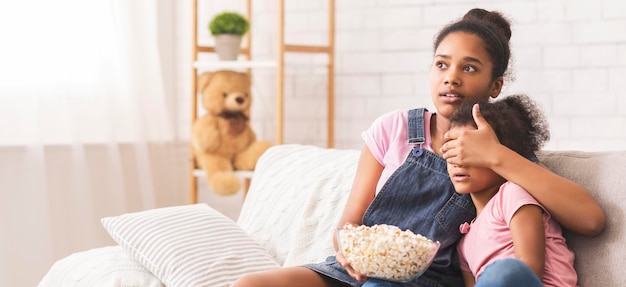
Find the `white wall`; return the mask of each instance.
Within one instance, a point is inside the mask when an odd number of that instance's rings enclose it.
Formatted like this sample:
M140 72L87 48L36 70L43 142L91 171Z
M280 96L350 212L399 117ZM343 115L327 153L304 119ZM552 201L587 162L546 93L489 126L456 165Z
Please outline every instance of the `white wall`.
M547 148L557 149L608 150L626 148L626 93L621 87L622 79L626 74L626 2L619 0L584 1L546 0L527 1L501 0L497 1L431 0L336 0L336 147L361 147L360 133L377 116L392 109L422 106L430 107L427 76L431 60L433 35L444 25L463 15L469 8L480 7L502 11L513 23L512 47L514 59L512 67L516 80L506 85L504 94L526 92L543 106L551 122L553 137ZM285 142L292 143L325 144L325 58L289 54L287 58ZM286 40L293 44L325 44L327 0L304 1L286 1ZM256 59L273 59L275 54L277 0L253 0L253 54ZM179 2L178 36L180 78L181 116L180 138L188 138L188 95L190 47L190 4ZM274 103L275 79L273 70L255 70L255 85L259 91L253 115L255 129L261 138L274 139ZM206 27L212 15L223 10L244 11L245 1L212 1L200 0L200 42L212 43Z
M546 149L607 150L626 149L626 91L622 86L626 77L626 2L621 0L576 1L554 0L517 1L513 0L471 1L467 0L336 0L336 79L335 147L344 148L361 148L360 133L379 115L390 110L424 106L432 109L428 92L428 73L431 62L433 37L442 26L460 17L470 8L479 7L500 11L512 21L513 36L511 40L513 59L511 66L516 80L505 85L504 93L527 93L542 105L551 123L552 139ZM325 146L326 80L324 69L325 57L287 54L285 142ZM286 1L286 39L289 44L325 44L327 0L309 0L305 1ZM189 136L189 102L191 1L177 2L176 53L178 70L177 87L180 121L179 137L185 142ZM253 0L253 54L255 59L274 59L276 48L276 22L277 0ZM253 125L259 138L274 140L274 106L275 74L273 70L254 70L256 94L253 110ZM200 43L213 43L206 27L213 14L226 10L244 11L245 1L200 0L199 31Z

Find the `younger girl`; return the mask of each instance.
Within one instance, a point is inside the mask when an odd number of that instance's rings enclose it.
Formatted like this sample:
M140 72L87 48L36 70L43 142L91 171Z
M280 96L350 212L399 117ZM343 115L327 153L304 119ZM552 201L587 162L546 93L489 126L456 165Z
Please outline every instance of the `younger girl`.
M566 245L559 225L541 205L526 191L518 185L505 179L488 168L448 164L448 172L456 191L461 194L470 194L476 209L477 216L470 224L465 223L460 226L461 233L466 233L457 246L466 286L494 286L489 277L481 277L483 271L495 266L507 258L519 260L524 263L520 268L530 268L531 272L518 272L518 276L509 278L512 282L506 286L556 286L561 287L576 286L577 278L573 265L574 255ZM477 126L472 114L473 108L479 110L482 115L479 121L482 125L484 120L492 128L501 144L523 156L530 157L550 138L547 123L541 112L528 97L521 95L508 97L492 103L472 101L465 101L450 118L451 130L475 130Z

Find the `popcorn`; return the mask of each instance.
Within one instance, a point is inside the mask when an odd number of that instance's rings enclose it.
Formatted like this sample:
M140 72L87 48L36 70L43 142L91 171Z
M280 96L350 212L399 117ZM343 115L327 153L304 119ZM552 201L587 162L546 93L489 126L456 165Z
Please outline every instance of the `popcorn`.
M362 225L358 226L348 224L337 230L337 236L341 253L351 265L354 270L369 277L406 282L420 275L428 268L440 246L439 242L434 242L419 234L415 234L409 230L403 231L392 225L381 224L370 227Z

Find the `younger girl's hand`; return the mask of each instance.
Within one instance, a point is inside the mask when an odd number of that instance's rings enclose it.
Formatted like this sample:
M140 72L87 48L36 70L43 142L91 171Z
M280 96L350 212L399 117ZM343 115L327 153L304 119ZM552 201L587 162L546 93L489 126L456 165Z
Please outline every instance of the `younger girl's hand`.
M367 276L366 276L355 271L347 261L345 258L341 253L342 252L337 252L336 257L337 262L346 269L349 275L355 279L362 282L367 280Z
M442 156L448 163L457 165L466 166L489 167L490 160L496 147L500 145L494 131L484 118L480 112L478 104L473 105L472 114L478 128L474 130L468 130L468 129L448 131L444 136L444 143L441 148Z

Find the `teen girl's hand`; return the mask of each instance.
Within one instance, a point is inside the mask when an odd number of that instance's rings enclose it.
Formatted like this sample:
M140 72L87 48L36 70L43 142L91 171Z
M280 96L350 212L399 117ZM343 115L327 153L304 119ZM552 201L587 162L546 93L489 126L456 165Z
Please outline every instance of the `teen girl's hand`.
M338 234L339 233L335 232L333 237L333 241L336 251L336 255L335 257L338 264L345 268L348 274L355 279L359 281L366 281L368 276L361 274L353 269L351 265L339 250L339 246L338 242L339 242ZM347 225L357 226L361 224L358 224L350 221L344 223L339 226L344 227Z
M474 130L470 129L457 129L454 131L448 131L444 136L444 143L441 148L442 156L448 163L463 166L472 166L489 168L497 159L494 152L496 149L502 147L496 136L494 131L484 118L480 112L478 103L473 106L472 113L478 128Z
M340 265L344 267L349 275L355 279L362 282L367 280L367 276L366 276L355 271L347 261L343 255L342 256L341 252L337 252L336 256L336 260Z

